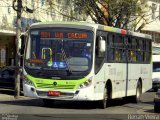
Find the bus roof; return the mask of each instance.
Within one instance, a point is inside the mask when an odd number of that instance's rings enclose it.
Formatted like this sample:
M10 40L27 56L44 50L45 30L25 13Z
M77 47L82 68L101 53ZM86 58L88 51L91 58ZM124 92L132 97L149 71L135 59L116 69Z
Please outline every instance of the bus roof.
M78 22L70 21L72 22L66 21L62 21L64 22L41 22L32 24L31 27L32 28L47 27L65 27L74 28L78 28L92 30L96 28L98 28L98 24L89 23L85 22Z
M141 33L137 32L129 31L131 33L129 34L137 37L145 38L152 39L151 35Z
M78 21L79 22L74 21L76 22L72 21L65 21L61 22L57 21L58 22L41 22L35 23L31 25L31 28L48 27L64 27L75 28L79 28L83 29L92 30L97 29L106 31L111 32L115 32L115 33L131 35L139 37L151 39L152 37L149 35L141 33L129 31L127 30L113 27L99 24L91 23L84 22Z

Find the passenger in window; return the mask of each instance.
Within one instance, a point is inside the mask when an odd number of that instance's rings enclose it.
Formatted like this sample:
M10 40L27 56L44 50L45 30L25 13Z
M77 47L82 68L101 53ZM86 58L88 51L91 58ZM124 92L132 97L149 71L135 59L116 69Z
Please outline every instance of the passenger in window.
M136 60L136 55L134 51L130 51L130 60L131 62L135 62Z
M117 51L115 51L115 61L120 61L120 56L121 58L120 53L117 49Z

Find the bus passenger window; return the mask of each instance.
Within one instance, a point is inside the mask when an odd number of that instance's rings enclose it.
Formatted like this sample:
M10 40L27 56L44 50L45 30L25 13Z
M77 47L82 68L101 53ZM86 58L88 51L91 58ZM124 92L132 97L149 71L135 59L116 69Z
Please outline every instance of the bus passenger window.
M132 50L129 52L130 63L131 62L136 62L136 52Z
M114 48L109 48L108 46L107 51L107 58L109 62L115 61L114 60Z
M115 61L120 62L121 60L121 52L118 48L116 51L115 49Z
M124 50L122 50L122 62L126 62L126 51Z
M99 44L100 40L98 35L96 42L96 56L99 57L104 57L105 56L105 52L101 52L99 46ZM104 37L101 38L104 40L106 40L106 38Z

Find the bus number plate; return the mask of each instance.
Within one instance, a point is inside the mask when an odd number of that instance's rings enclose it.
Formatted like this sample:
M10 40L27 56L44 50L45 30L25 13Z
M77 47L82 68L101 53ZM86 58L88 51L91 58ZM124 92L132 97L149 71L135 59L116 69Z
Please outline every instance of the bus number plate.
M48 91L48 96L60 96L60 92L58 91Z

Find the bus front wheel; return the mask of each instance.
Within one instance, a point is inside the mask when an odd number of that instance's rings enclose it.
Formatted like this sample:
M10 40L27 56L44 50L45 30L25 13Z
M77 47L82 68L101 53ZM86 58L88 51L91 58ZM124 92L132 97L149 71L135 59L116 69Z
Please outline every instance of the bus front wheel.
M103 99L99 101L100 103L100 108L105 109L107 105L107 101L109 100L107 100L108 98L107 94L108 96L107 91L107 89L105 88L104 90Z

